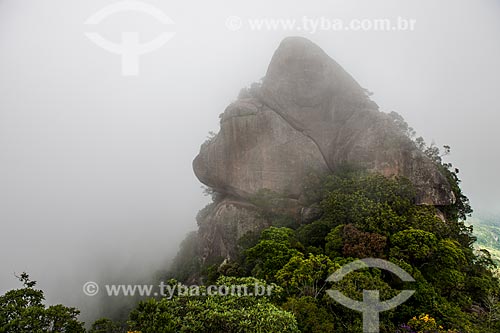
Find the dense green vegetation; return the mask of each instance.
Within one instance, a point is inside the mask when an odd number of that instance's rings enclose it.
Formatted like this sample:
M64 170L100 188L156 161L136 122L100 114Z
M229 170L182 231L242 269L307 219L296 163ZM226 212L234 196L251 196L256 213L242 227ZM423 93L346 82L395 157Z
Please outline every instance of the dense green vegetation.
M362 301L362 289L380 290L382 300L392 298L403 289L417 290L414 296L398 308L381 314L381 332L496 332L500 329L498 300L499 284L492 272L494 265L489 252L475 249L472 228L463 222L472 211L466 197L461 193L457 173L450 164L442 164L438 149L427 148L427 154L439 164L449 178L458 201L450 208L414 205L415 191L406 179L392 179L350 168L326 177L312 176L306 192L307 204L318 208L323 212L316 221L305 225L291 224L288 217L269 212L265 204L257 205L264 210L262 215L270 218L273 226L256 235L248 234L240 241L241 249L239 257L232 261L200 268L207 284L217 283L220 276L253 277L277 284L284 293L272 301L274 305L293 314L301 332L361 332L361 314L343 307L328 296L325 290L332 288L341 290L346 296ZM356 259L368 257L381 258L395 263L413 276L417 282L410 284L403 283L389 273L376 269L367 269L354 272L335 285L326 284L326 278L343 265ZM192 258L193 246L183 249ZM264 203L272 201L266 191ZM234 329L230 332L254 332Z
M267 285L264 281L253 278L239 278L221 277L215 283L220 286L246 286L248 290L252 292L252 296L245 296L242 292L238 294L219 294L209 295L206 288L197 289L196 294L190 293L175 295L172 299L164 298L160 300L151 299L141 303L130 315L129 325L133 329L145 333L190 332L288 332L292 333L299 332L296 320L290 312L285 311L271 301L272 297L276 298L283 291L276 285ZM266 292L261 296L255 296L256 286L263 291L269 288L275 291L268 296Z
M290 225L289 220L272 213L266 216L276 220L273 226L255 234L248 234L241 241L241 250L237 258L203 267L195 265L190 269L197 269L207 285L241 286L248 285L272 286L272 293L255 297L236 295L208 295L204 286L196 295L178 295L142 301L130 314L128 324L130 330L147 332L360 332L362 328L361 314L340 305L327 295L327 289L337 289L350 298L362 301L362 290L380 290L381 299L392 298L404 289L416 290L414 296L395 309L381 314L381 332L444 332L491 333L500 331L499 283L492 272L494 264L489 253L475 249L472 228L459 219L471 210L466 203L458 201L455 206L444 211L446 220L439 218L435 207L415 205L412 185L405 179L392 179L358 170L345 170L337 174L324 177L312 177L306 193L308 204L317 206L323 214L315 221L305 225ZM26 327L37 327L32 332L82 332L82 324L76 320L77 310L60 306L46 308L41 305L43 293L33 289L34 284L24 277L25 288L10 292L0 298L1 307L0 320L4 332L27 332ZM416 283L404 283L390 273L377 269L364 269L351 273L335 284L325 282L327 277L342 266L356 259L369 257L380 258L394 262L415 278ZM122 327L104 319L93 324L91 332L122 332ZM182 248L192 258L198 255L190 236Z
M283 305L290 310L290 304L303 304L305 297L316 306L322 308L337 332L351 332L360 330L359 315L334 303L324 292L324 287L317 288L335 269L355 258L374 257L388 259L406 270L417 279L415 296L395 311L390 311L382 315L383 331L394 332L398 326L421 314L428 313L442 326L457 329L463 332L496 332L490 321L489 327L482 327L484 310L488 307L485 300L498 297L498 284L490 272L492 263L487 253L475 253L472 246L474 239L469 228L455 218L464 212L457 208L448 212L449 222L444 222L436 216L435 208L413 205L413 191L406 180L392 180L376 175L370 175L359 172L351 172L340 176L331 176L319 182L311 196L316 198L324 213L319 220L295 230L278 228L272 228L264 231L256 244L243 252L239 262L245 269L245 273L276 282L287 290L289 297ZM337 287L352 298L361 299L360 289L378 289L388 298L394 296L401 285L385 272L373 270L353 273ZM303 311L294 307L293 312L306 321ZM307 331L303 321L299 320L299 326L303 331ZM271 249L278 252L269 254Z

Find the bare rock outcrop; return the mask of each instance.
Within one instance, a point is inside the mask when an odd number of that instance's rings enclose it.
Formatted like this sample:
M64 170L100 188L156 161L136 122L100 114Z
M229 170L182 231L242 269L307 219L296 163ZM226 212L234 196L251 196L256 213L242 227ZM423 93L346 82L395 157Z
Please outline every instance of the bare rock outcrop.
M195 172L200 181L221 193L229 194L239 198L248 199L260 190L265 188L292 198L299 198L302 188L300 180L305 178L308 172L314 171L324 173L329 171L328 167L314 141L294 128L276 112L272 110L256 99L246 99L237 101L229 106L221 117L221 129L218 135L200 151L193 163Z

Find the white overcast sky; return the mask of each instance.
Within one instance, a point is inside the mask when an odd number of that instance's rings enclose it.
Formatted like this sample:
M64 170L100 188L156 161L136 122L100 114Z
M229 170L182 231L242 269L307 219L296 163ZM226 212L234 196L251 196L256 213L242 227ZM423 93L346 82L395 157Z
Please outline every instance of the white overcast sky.
M464 189L477 211L499 211L500 189L499 123L500 119L500 1L372 1L262 1L144 1L161 10L176 23L167 28L176 35L161 48L140 58L140 76L122 77L119 57L100 48L88 40L84 32L95 31L110 41L118 42L123 31L138 31L143 42L153 39L165 28L151 16L138 13L120 13L91 28L83 23L96 11L116 1L36 0L0 0L0 292L18 286L12 273L27 270L47 293L49 302L64 302L82 306L81 283L114 274L123 277L123 283L165 267L186 232L196 228L194 217L207 201L192 171L191 162L208 132L218 130L218 116L243 87L263 77L273 52L285 36L302 35L317 43L349 72L361 85L374 93L373 98L383 111L397 111L428 141L452 146L450 161L460 168ZM248 19L261 18L301 20L304 15L310 18L349 19L407 18L416 20L415 30L390 32L362 31L252 31L247 24ZM227 17L240 17L244 25L237 32L226 28Z

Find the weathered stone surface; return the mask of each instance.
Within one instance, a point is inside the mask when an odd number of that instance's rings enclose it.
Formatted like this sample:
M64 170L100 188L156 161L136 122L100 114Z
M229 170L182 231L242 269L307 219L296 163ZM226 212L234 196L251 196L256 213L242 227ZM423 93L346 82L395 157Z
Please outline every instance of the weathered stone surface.
M347 163L360 165L388 176L399 175L409 178L417 188L419 204L444 205L450 204L455 200L447 180L433 163L401 131L387 114L378 111L378 106L370 100L365 91L359 84L319 47L305 38L292 37L284 40L274 55L263 82L260 96L264 104L281 115L287 122L313 140L322 154L329 168L333 171L340 165Z
M204 262L208 262L225 258L234 259L237 253L237 241L248 232L259 231L264 229L269 226L269 222L259 216L258 212L254 206L250 204L232 199L224 199L213 207L210 211L199 223L199 234L202 244L202 258Z
M203 147L200 153L195 159L193 163L195 174L203 183L213 188L218 192L227 193L237 197L248 199L260 190L266 188L290 198L298 198L302 189L302 182L310 171L324 173L329 170L315 143L309 138L293 128L276 113L255 99L246 99L237 101L228 107L222 116L220 132L213 141Z

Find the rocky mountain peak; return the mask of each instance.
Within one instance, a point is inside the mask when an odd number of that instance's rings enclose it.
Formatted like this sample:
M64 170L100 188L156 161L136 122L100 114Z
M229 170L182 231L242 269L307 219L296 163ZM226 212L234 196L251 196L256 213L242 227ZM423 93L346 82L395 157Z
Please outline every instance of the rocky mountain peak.
M261 190L268 190L278 194L297 212L303 212L305 208L301 199L304 183L311 172L327 174L332 173L345 164L356 165L387 176L402 176L411 180L417 191L417 204L441 206L452 204L455 199L449 183L436 164L417 148L415 144L400 127L393 117L380 111L362 87L337 63L318 46L305 38L291 37L283 40L274 54L263 81L242 93L237 101L228 106L222 115L220 132L211 140L202 145L200 152L193 162L194 171L199 180L224 197L200 224L200 230L212 243L210 251L215 251L217 256L231 256L230 239L239 238L245 232L253 228L262 228L264 224L251 211L251 199Z

